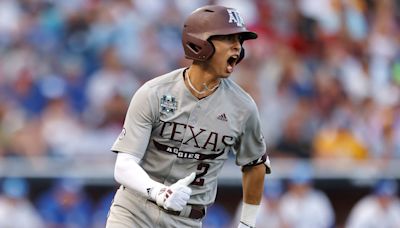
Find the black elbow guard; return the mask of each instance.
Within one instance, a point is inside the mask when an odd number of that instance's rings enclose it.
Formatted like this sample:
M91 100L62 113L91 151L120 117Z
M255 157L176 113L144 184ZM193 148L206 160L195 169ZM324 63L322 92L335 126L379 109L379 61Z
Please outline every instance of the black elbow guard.
M271 172L271 166L269 158L267 154L264 154L263 156L243 166L242 167L242 171L247 168L249 167L258 165L263 163L265 165L266 169L266 174L270 174Z

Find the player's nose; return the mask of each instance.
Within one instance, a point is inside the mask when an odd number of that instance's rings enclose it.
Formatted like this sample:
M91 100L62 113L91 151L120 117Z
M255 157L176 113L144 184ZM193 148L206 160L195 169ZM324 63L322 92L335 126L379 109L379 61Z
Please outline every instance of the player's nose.
M236 38L233 42L232 48L236 51L240 52L242 47L242 46L241 42L239 38Z

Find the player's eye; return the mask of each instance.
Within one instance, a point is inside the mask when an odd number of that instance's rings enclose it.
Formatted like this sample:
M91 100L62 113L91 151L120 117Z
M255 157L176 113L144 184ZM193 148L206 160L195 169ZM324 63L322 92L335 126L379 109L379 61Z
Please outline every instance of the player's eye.
M227 41L232 42L239 41L241 40L241 36L238 34L232 34L230 35L218 35L213 37L213 39L221 41Z

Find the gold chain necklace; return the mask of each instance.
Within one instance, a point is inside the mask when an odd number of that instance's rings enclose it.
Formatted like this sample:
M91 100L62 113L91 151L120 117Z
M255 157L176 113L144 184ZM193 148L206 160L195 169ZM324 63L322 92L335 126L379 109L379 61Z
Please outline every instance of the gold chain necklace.
M201 95L202 94L206 93L208 91L212 92L213 91L217 89L220 84L220 82L216 85L210 89L209 88L204 81L203 85L205 89L201 91L197 90L192 84L188 72L184 72L186 73L185 75L188 80L188 84L192 90L193 90L197 93Z

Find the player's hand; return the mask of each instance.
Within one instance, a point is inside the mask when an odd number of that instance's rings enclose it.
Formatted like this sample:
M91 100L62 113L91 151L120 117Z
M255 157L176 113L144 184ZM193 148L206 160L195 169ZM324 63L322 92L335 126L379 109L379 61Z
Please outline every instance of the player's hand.
M195 178L195 174L194 172L184 178L179 180L175 183L168 187L164 188L162 188L156 197L156 202L159 206L164 208L168 210L181 211L186 204L189 199L192 192L192 189L188 186Z

